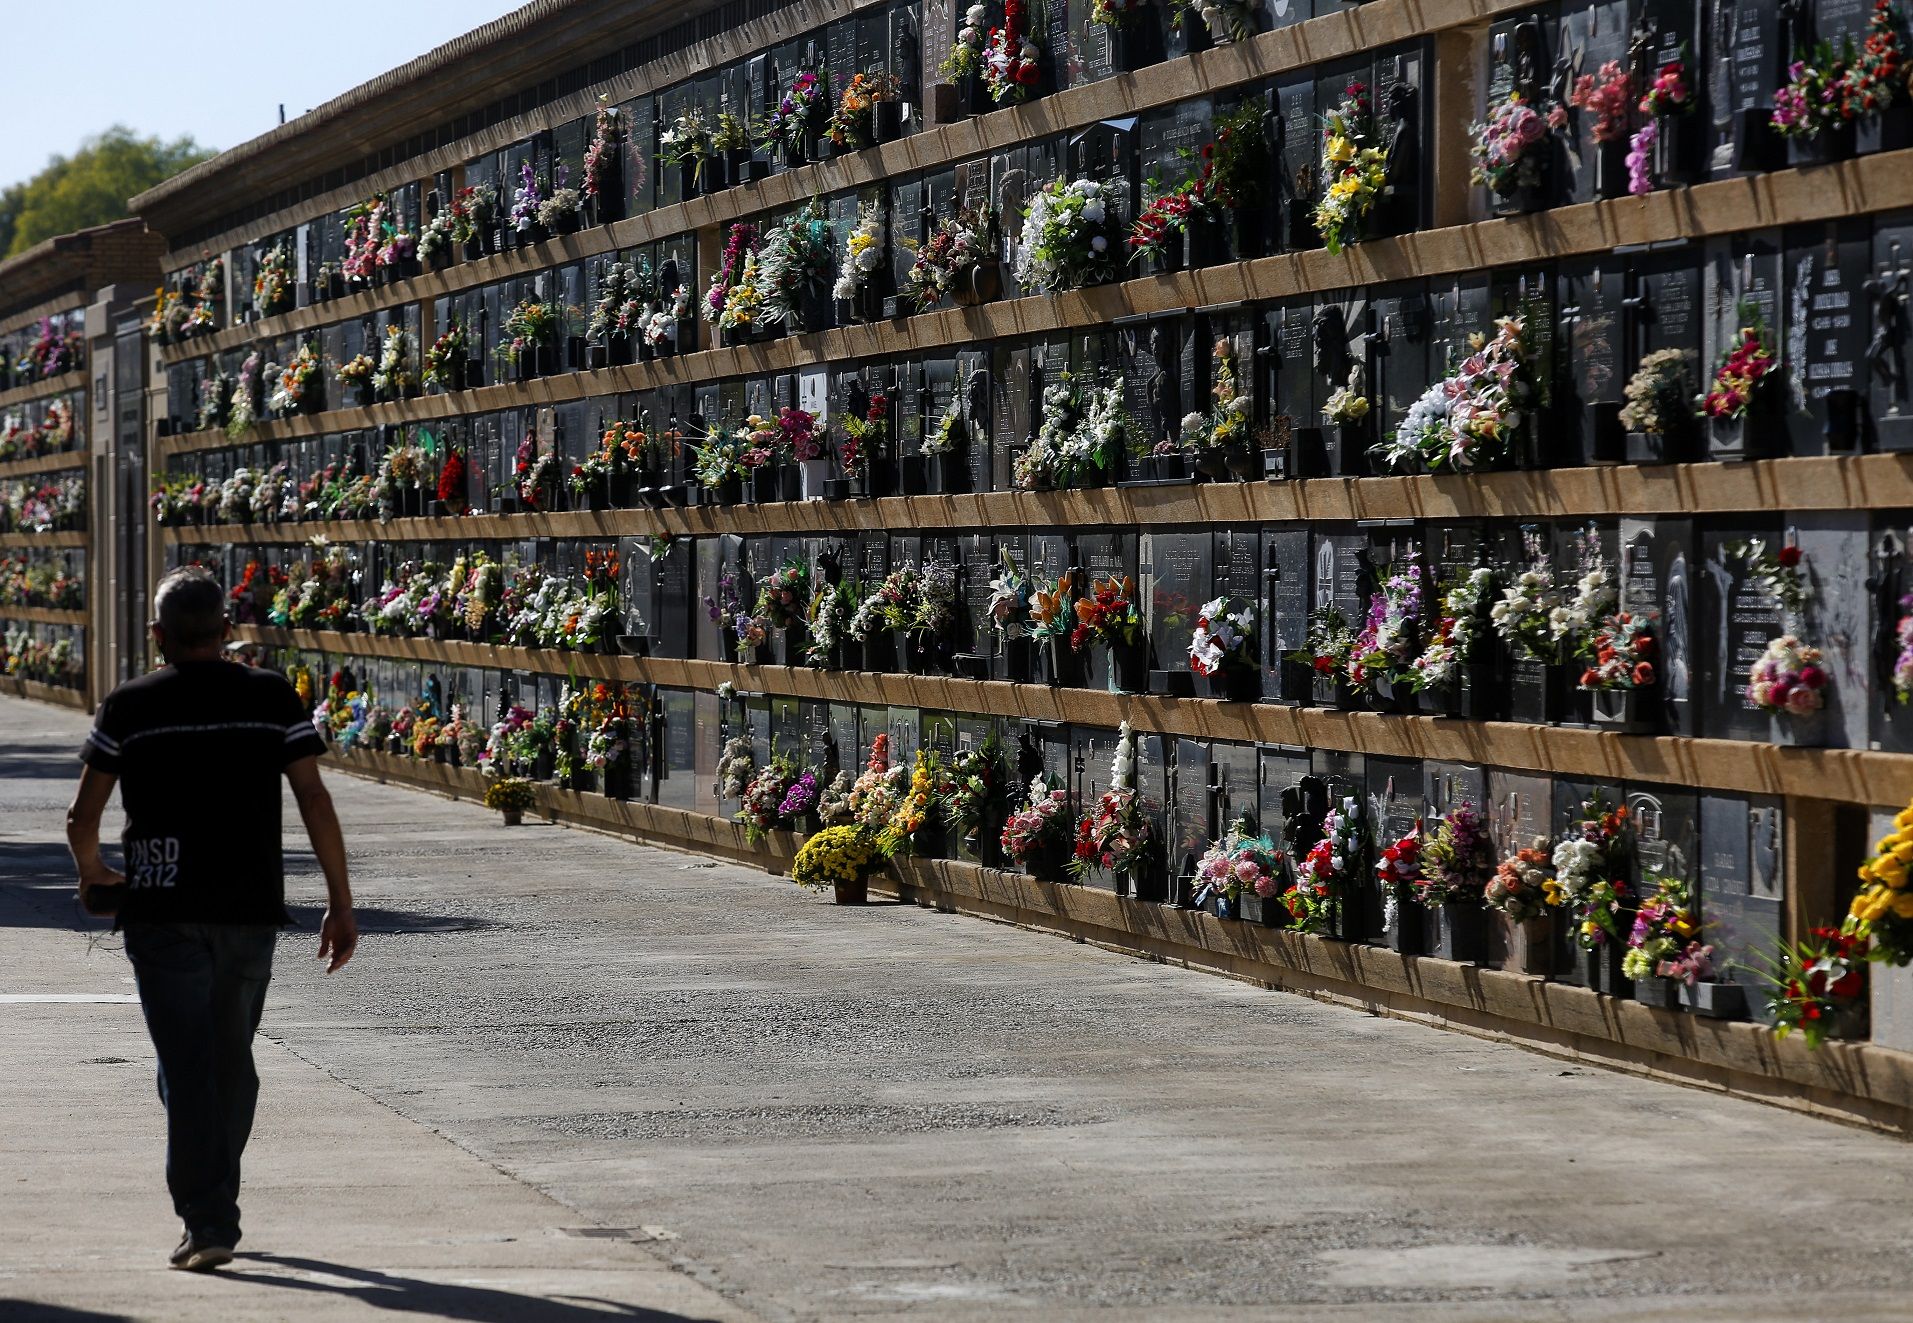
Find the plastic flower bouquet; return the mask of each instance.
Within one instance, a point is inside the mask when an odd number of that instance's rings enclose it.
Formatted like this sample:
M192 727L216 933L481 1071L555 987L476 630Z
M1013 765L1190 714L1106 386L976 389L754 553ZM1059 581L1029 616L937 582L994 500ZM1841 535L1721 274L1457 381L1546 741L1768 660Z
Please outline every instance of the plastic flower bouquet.
M1120 877L1135 875L1154 859L1160 843L1154 826L1135 787L1135 738L1126 721L1119 730L1112 767L1111 786L1077 825L1071 871L1079 881L1098 868Z
M1903 967L1913 960L1913 890L1909 890L1909 865L1913 865L1913 805L1895 816L1893 829L1875 844L1874 853L1856 870L1860 888L1851 901L1843 932L1866 943L1868 959Z
M1584 949L1594 950L1608 942L1624 940L1617 911L1629 892L1625 879L1633 847L1631 825L1626 807L1609 808L1599 792L1582 803L1580 815L1556 844L1552 854L1554 877L1544 884L1544 895L1548 904L1570 910L1577 922L1576 939Z
M1753 305L1743 303L1738 310L1742 322L1733 345L1723 356L1701 401L1701 412L1709 418L1729 421L1744 418L1762 385L1778 366L1770 335L1762 317Z
M884 265L884 216L881 206L865 203L860 206L858 217L847 239L838 277L833 288L833 295L837 300L854 301L866 290L872 277Z
M934 821L946 789L946 771L939 756L931 750L918 750L907 789L878 835L877 845L885 856L915 853L920 833Z
M1406 680L1419 650L1423 593L1421 568L1412 552L1390 568L1380 587L1371 594L1367 615L1351 646L1346 671L1348 682L1357 689L1375 693L1382 680Z
M1196 866L1197 890L1192 903L1199 907L1211 896L1219 895L1231 903L1238 901L1245 892L1267 900L1285 889L1285 857L1269 837L1252 832L1246 821L1239 821L1201 857Z
M1031 638L1038 641L1061 640L1067 637L1073 627L1074 575L1066 572L1049 585L1041 580L1031 580L1026 628Z
M1601 64L1597 73L1580 75L1570 90L1568 104L1589 116L1589 136L1597 145L1623 141L1627 138L1635 95L1634 77L1619 61L1609 60Z
M1330 603L1312 609L1309 617L1305 647L1287 655L1287 659L1310 668L1317 677L1342 680L1345 676L1355 644L1356 634L1339 608Z
M1040 81L1041 51L1029 30L1027 10L1024 0L1005 0L1003 25L992 28L980 53L983 82L993 102L1000 105L1021 103L1031 95Z
M1896 654L1890 678L1890 685L1896 701L1903 705L1913 700L1913 593L1899 600L1899 615L1895 628Z
M1621 967L1628 979L1679 978L1690 985L1707 977L1712 971L1712 949L1700 942L1700 924L1695 914L1691 890L1686 880L1672 875L1643 879L1643 896L1630 931Z
M1408 682L1418 691L1448 689L1459 682L1464 667L1473 660L1484 631L1489 599L1498 584L1494 569L1478 566L1452 585L1441 597L1439 621L1412 663Z
M754 224L739 222L731 225L727 231L718 271L714 274L707 291L705 301L707 320L721 327L732 286L745 277L747 259L755 253L759 240L759 230Z
M1006 857L1015 866L1040 877L1054 878L1071 853L1073 825L1067 792L1050 786L1040 773L1030 782L1025 803L1008 817L1000 837L1000 843Z
M822 118L826 92L822 81L813 70L800 70L794 77L790 90L782 95L777 106L758 124L758 140L766 149L794 154L803 153L807 141Z
M1347 897L1348 888L1359 878L1368 839L1362 805L1357 797L1345 797L1324 816L1321 837L1297 866L1293 886L1282 898L1298 931L1321 932L1334 921Z
M1058 291L1100 284L1115 278L1116 262L1111 248L1109 207L1097 181L1057 179L1035 195L1026 211L1015 263L1015 277L1026 290Z
M1821 650L1805 643L1797 635L1785 634L1769 641L1761 656L1750 667L1745 694L1748 701L1761 711L1798 717L1808 716L1824 708L1829 677Z
M1392 442L1381 448L1384 461L1396 465L1417 460L1433 472L1464 472L1505 462L1512 457L1522 429L1531 425L1526 412L1535 395L1532 355L1523 318L1499 318L1492 338L1476 333L1469 338L1471 353L1453 373L1424 392L1407 410Z
M1216 676L1227 670L1251 669L1257 663L1253 653L1255 618L1253 604L1220 596L1202 606L1193 631L1188 651L1190 668L1198 675L1206 677Z
M1085 383L1068 372L1045 389L1038 432L1016 462L1013 471L1014 484L1025 490L1059 489L1080 485L1096 485L1114 474L1118 459L1126 452L1135 429L1124 398L1124 381L1121 377L1107 384Z
M746 274L731 293L748 286L756 291L761 307L761 322L772 325L783 325L795 330L812 330L806 319L807 295L819 294L830 285L832 262L830 227L819 206L813 204L786 218L767 233L757 256L754 277L747 259ZM732 303L727 299L726 314L731 312Z
M788 561L760 584L754 613L765 620L771 628L787 629L805 622L810 594L810 574L808 566L800 561Z
M1142 615L1134 603L1134 583L1127 575L1120 579L1111 576L1092 580L1089 593L1075 602L1076 623L1071 633L1071 647L1079 652L1095 644L1110 649L1134 647L1142 642L1144 626Z
M751 739L746 735L731 736L722 748L715 772L717 793L720 799L740 799L754 778L756 769Z
M1624 388L1625 403L1620 413L1620 423L1627 431L1651 434L1667 434L1688 423L1692 414L1692 366L1688 352L1678 349L1661 349L1646 354Z
M873 739L870 755L865 767L851 787L848 800L848 807L855 821L875 835L887 826L903 797L905 770L900 764L892 766L889 755L889 735L880 732Z
M1375 866L1375 876L1381 892L1385 924L1393 928L1402 902L1420 899L1426 885L1422 864L1424 844L1421 825L1418 820L1414 831L1383 847L1377 855Z
M733 818L745 827L747 840L754 844L764 839L771 830L788 825L781 808L797 777L796 769L785 759L777 758L769 765L757 771L745 787L741 799L741 808Z
M1324 422L1336 426L1354 426L1366 419L1372 410L1371 402L1364 392L1363 373L1361 365L1352 366L1347 381L1331 392L1322 409Z
M967 839L975 833L987 814L1004 802L1010 775L1010 769L1001 737L993 731L982 745L960 753L951 767L941 803L945 819L958 834Z
M1323 118L1320 177L1327 185L1314 213L1314 222L1330 255L1339 253L1344 245L1361 239L1366 219L1386 183L1384 151L1380 147L1369 89L1365 84L1351 80L1339 101Z
M1483 905L1486 890L1496 871L1496 853L1490 834L1477 809L1464 802L1445 814L1420 850L1421 878L1416 888L1419 900L1428 905L1462 904Z
M952 83L960 83L981 71L984 65L984 55L987 39L987 10L983 4L972 4L967 10L950 49L939 66L938 75Z
M1512 198L1521 189L1539 186L1556 115L1540 113L1520 92L1511 92L1489 109L1486 119L1471 126L1472 182L1485 186L1501 198Z
M1649 610L1642 612L1621 611L1607 617L1591 635L1586 649L1589 661L1580 678L1580 688L1592 691L1622 691L1646 688L1656 683L1656 641L1654 631L1659 612Z
M917 247L914 260L902 283L902 294L920 310L928 309L946 297L964 289L972 274L984 261L995 259L990 244L990 219L987 213L966 208L953 217L943 219L929 239Z
M793 882L805 887L818 889L840 885L851 886L866 880L869 874L881 865L882 856L871 833L864 827L852 824L840 824L827 827L807 838L794 859L791 874Z
M1519 848L1515 854L1502 859L1484 888L1483 901L1487 908L1503 914L1518 924L1540 917L1546 910L1546 887L1551 878L1551 854L1544 840L1537 840L1532 846Z
M1565 615L1566 606L1555 581L1553 568L1537 539L1531 536L1527 540L1530 566L1502 591L1502 598L1490 607L1490 618L1496 632L1520 658L1546 663L1559 660L1561 639L1556 629L1557 618Z
M1852 1037L1865 1013L1867 939L1828 927L1815 927L1803 942L1781 945L1772 973L1767 1005L1778 1038L1800 1031L1809 1048L1817 1048L1828 1037Z

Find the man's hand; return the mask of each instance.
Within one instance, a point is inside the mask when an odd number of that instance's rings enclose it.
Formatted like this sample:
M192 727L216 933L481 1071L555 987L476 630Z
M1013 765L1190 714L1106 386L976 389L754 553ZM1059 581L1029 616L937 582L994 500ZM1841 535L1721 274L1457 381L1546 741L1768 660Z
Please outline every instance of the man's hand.
M95 888L103 889L123 886L125 882L124 874L114 870L102 862L79 873L78 890L82 905L90 913L106 917L117 913L117 907L109 909L97 909L92 894Z
M352 957L358 940L356 921L352 908L348 905L342 908L328 907L322 919L317 957L322 960L330 958L326 972L330 974L342 968Z

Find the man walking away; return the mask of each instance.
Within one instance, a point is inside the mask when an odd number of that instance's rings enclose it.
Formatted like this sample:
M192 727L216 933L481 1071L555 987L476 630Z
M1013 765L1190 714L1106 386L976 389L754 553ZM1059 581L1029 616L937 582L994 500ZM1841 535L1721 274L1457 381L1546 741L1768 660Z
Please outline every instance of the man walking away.
M331 973L348 962L357 941L342 833L316 761L324 746L293 688L282 676L223 659L225 593L212 575L194 567L169 573L156 590L153 638L167 666L121 686L103 702L81 756L85 766L67 822L82 902L94 913L117 914L158 1063L159 1093L167 1113L166 1178L185 1235L170 1259L174 1268L205 1271L231 1261L239 1236L240 1159L251 1131L258 1086L250 1049L268 987L277 927L290 922L284 907L280 773L289 780L328 889L318 953ZM123 875L103 863L98 839L102 813L117 782L126 819Z

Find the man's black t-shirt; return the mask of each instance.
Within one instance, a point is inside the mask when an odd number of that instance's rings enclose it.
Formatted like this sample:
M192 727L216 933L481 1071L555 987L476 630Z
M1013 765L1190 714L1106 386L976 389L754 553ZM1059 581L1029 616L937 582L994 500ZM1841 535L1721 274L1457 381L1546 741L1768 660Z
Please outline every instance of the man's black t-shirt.
M281 849L281 776L288 763L324 752L324 744L290 684L279 674L216 659L166 667L121 686L103 702L81 756L89 766L118 776L126 822L124 845L127 890L119 921L285 924L283 863Z

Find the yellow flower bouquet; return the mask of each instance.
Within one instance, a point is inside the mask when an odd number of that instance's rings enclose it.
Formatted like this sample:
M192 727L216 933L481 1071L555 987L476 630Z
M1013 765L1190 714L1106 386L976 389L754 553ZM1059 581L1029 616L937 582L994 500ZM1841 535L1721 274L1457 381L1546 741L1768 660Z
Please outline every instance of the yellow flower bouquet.
M859 825L840 825L825 828L807 838L796 855L791 873L792 881L808 888L835 887L841 896L859 891L866 885L869 874L881 865L882 858L873 834Z
M1842 933L1868 942L1867 958L1902 967L1913 961L1913 887L1909 887L1909 867L1913 865L1913 804L1896 815L1893 831L1876 843L1875 854L1857 869L1861 887L1851 902Z

